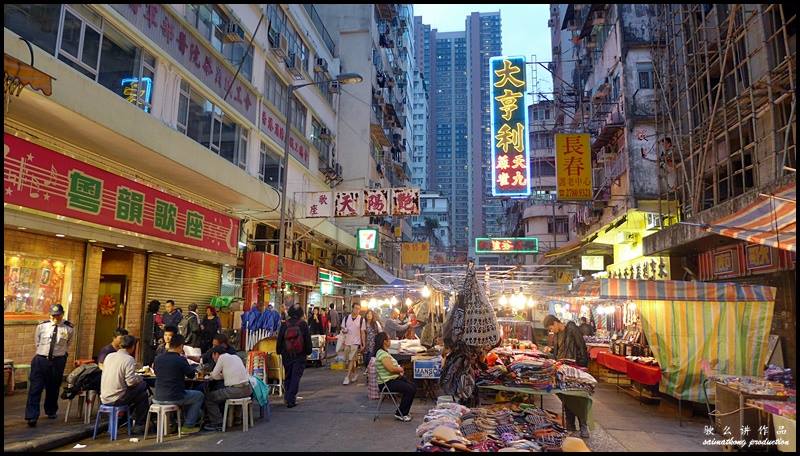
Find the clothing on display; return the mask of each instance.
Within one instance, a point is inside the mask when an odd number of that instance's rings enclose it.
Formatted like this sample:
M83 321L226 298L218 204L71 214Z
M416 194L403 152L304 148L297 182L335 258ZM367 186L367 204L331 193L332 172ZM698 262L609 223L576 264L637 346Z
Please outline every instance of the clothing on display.
M424 423L417 428L417 436L421 439L418 446L419 452L437 452L443 450L457 450L479 452L520 451L560 451L567 434L560 424L560 417L556 414L527 404L501 403L482 407L468 408L452 403L441 403L429 411L424 419Z

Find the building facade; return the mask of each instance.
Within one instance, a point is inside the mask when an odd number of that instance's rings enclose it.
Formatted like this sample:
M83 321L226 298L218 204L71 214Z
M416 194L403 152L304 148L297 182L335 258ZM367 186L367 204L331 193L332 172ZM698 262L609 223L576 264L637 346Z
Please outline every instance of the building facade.
M413 151L412 118L414 65L413 5L404 4L336 5L316 5L323 21L330 30L337 45L340 66L343 72L354 72L363 76L365 83L353 86L343 86L341 90L348 95L340 97L339 110L348 114L339 117L338 150L342 161L352 165L345 168L338 189L386 188L410 186L412 177L410 164ZM400 240L410 240L412 235L410 220L403 218L381 217L356 217L341 220L339 224L352 234L359 228L370 226L379 228L381 240L377 251L364 257L369 262L382 264L394 273L400 274ZM359 277L366 277L367 263L357 260L353 267Z
M288 172L289 218L287 264L297 272L290 295L295 302L305 302L316 281L316 267L333 263L331 251L353 255L356 247L354 236L328 220L304 219L304 191L330 191L343 172L338 157L339 97L327 83L300 89L289 102L287 85L328 79L340 73L337 49L312 5L29 5L4 5L4 53L22 65L34 60L36 69L52 78L47 90L23 89L7 105L4 129L6 155L4 225L6 279L4 325L5 357L22 362L33 354L33 330L51 304L62 303L77 332L69 360L93 357L119 325L140 336L147 301L174 299L180 308L196 301L202 309L223 292L244 295L248 303L274 300L270 276L243 283L246 256L254 251L277 254L281 172ZM280 169L286 139L290 156L288 171Z

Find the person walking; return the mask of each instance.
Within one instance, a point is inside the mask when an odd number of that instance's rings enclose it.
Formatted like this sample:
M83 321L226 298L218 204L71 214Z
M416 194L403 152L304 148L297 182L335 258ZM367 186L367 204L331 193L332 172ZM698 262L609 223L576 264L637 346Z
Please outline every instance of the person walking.
M225 347L219 345L211 349L213 360L216 364L209 377L213 380L224 380L224 387L206 393L205 409L207 422L203 429L209 431L222 431L222 414L221 407L227 399L234 399L250 397L252 392L248 373L241 358L237 355L228 354Z
M220 319L217 315L216 311L213 307L209 306L206 309L206 317L201 324L201 341L200 345L202 353L208 351L211 347L213 338L220 331L221 327Z
M352 313L347 315L343 322L341 331L345 338L344 345L345 347L344 352L345 362L347 366L346 374L342 385L347 385L352 382L357 382L358 378L357 365L358 360L357 357L362 351L364 347L364 329L363 318L360 314L360 303L353 303L352 309Z
M395 413L395 418L403 422L407 422L411 421L410 410L416 391L416 386L404 376L404 370L399 364L388 352L390 344L390 340L388 336L385 332L381 332L376 335L374 343L376 347L375 360L375 364L377 375L378 389L382 390L385 384L389 391L402 394L402 398L399 408L400 414Z
M341 320L338 312L337 312L333 303L329 304L328 317L330 328L330 334L335 335L339 333Z
M317 335L324 334L322 320L321 322L320 310L318 307L314 307L311 314L309 318L308 324L312 335Z
M191 367L186 358L182 356L184 341L184 337L178 334L171 338L168 347L168 352L157 357L154 362L153 369L156 375L155 390L153 404L179 405L184 409L185 422L181 429L182 433L191 434L200 430L199 424L200 414L202 408L204 395L201 391L185 389L185 378L194 378L197 372L195 368Z
M142 332L142 361L143 365L151 366L156 355L155 352L162 339L164 330L163 316L158 313L161 305L158 300L152 300L148 305L147 311L145 314Z
M163 326L178 326L180 322L183 318L182 311L175 306L175 302L171 299L166 301L165 307L166 311L162 316Z
M25 416L28 426L32 427L36 426L40 413L40 407L42 391L45 392L44 410L49 419L57 419L59 389L62 382L68 352L70 348L74 332L74 326L68 321L63 319L64 311L62 304L56 304L50 307L50 320L41 322L36 328L34 335L34 340L36 352L31 364L27 402Z
M554 344L550 347L545 347L545 351L551 351L556 359L572 359L580 366L584 367L588 366L588 351L580 329L571 321L564 324L555 315L547 315L543 321L543 325L546 329L554 334ZM578 418L580 429L580 436L585 439L590 437L588 426L588 408L585 404L585 398L569 398L559 395L565 407L566 430L575 432L575 418Z
M296 398L300 381L304 371L306 358L312 353L311 338L308 324L303 319L303 309L298 306L293 306L288 311L289 319L280 326L277 341L277 352L281 355L286 377L285 403L288 409L296 406Z
M101 378L101 391L100 396L102 404L113 406L128 405L136 423L132 430L133 434L142 434L149 405L148 390L146 383L141 375L136 374L136 361L133 356L138 341L135 336L127 335L122 339L121 347L117 352L109 354L105 359L103 371Z
M364 363L366 369L369 365L370 359L373 357L376 351L375 342L375 336L379 333L383 331L380 323L377 319L375 312L371 309L367 311L364 317L365 321L365 349L363 353Z

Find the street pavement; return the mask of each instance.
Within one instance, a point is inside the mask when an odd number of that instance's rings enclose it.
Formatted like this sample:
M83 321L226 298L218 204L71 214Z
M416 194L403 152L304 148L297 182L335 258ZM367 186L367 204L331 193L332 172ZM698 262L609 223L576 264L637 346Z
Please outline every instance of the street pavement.
M412 409L413 422L401 423L391 417L392 407L384 402L384 413L376 423L372 421L376 402L367 400L365 379L362 374L357 384L342 385L343 372L323 368L306 368L301 384L298 406L288 410L280 398L272 398L272 416L270 421L260 420L245 434L238 425L225 432L203 432L180 438L175 434L167 436L163 444L156 444L154 431L145 442L139 435L138 442L130 442L126 430L121 430L117 441L111 442L104 426L95 441L76 417L65 425L63 419L66 403L61 406L58 420L41 419L37 428L29 429L22 419L25 395L24 391L4 399L5 410L4 450L54 449L61 451L221 451L229 452L260 451L342 452L391 451L414 451L416 444L415 430L434 403L430 400L415 399ZM626 394L617 392L615 386L601 383L594 394L592 436L586 443L594 451L638 452L665 451L715 451L719 448L703 447L703 425L708 423L707 418L693 417L679 426L675 410L669 407L642 404ZM544 398L545 408L560 412L561 404L555 396L548 396ZM64 438L70 432L73 440L52 441L60 436ZM42 442L50 442L48 447L41 447ZM86 447L74 449L76 443Z

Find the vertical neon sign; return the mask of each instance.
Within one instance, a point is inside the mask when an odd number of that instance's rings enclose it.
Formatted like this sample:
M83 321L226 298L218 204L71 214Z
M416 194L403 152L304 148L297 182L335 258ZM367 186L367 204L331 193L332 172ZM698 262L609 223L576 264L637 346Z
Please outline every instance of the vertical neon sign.
M131 103L144 108L144 112L149 112L150 106L152 86L152 79L149 77L141 77L141 84L145 87L140 87L140 78L128 78L122 79L121 84L126 99Z
M531 195L529 164L530 160L528 138L528 116L525 100L526 81L525 76L525 60L524 56L506 57L490 57L489 67L492 144L492 196L527 196Z

